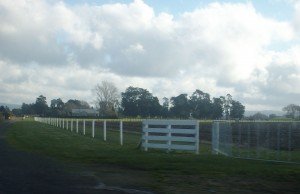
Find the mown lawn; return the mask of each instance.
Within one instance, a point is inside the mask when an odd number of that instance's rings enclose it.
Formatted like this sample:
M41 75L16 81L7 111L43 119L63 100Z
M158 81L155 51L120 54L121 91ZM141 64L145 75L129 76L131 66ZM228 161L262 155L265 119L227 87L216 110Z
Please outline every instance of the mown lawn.
M214 156L207 152L207 147L202 146L202 154L198 155L190 153L166 153L162 151L153 151L145 152L138 148L140 135L126 133L124 137L124 146L120 146L118 142L119 132L108 131L106 143L99 136L93 139L89 135L85 136L52 126L32 121L21 121L15 123L8 132L7 140L12 145L19 149L56 158L56 159L70 163L77 163L93 170L97 176L111 184L123 184L123 186L136 186L140 188L145 188L160 193L252 193L297 193L300 189L300 165L276 163L235 159L219 156Z

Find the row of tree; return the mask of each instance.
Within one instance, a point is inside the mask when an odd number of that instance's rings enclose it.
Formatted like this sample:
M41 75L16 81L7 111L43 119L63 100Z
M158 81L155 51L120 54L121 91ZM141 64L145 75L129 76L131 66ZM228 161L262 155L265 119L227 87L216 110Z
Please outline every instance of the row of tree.
M190 97L186 94L182 94L170 98L164 97L161 105L158 98L148 91L147 89L129 86L125 91L120 94L114 84L110 82L104 81L93 89L96 97L95 102L96 108L99 112L99 116L103 118L131 117L150 118L185 118L208 119L219 119L224 118L229 119L240 119L244 117L245 107L238 101L234 100L230 94L211 99L210 95L200 90L196 90ZM14 109L13 112L16 115L34 115L59 117L68 116L72 116L72 109L86 109L91 108L87 102L71 99L64 103L60 98L51 100L50 106L49 107L45 96L41 95L36 98L35 103L29 104L23 103L21 109Z
M121 93L121 101L116 87L110 82L103 81L102 83L97 85L94 90L97 97L95 103L99 111L99 115L102 117L112 117L116 116L133 117L153 117L176 118L189 118L206 119L235 118L240 119L244 117L245 107L238 101L234 100L230 94L211 99L209 94L197 89L190 97L186 94L182 94L170 98L164 97L161 105L158 98L145 89L131 86Z
M33 115L48 116L59 117L66 116L64 117L72 116L72 109L85 109L90 108L90 106L87 102L83 101L70 99L65 104L60 98L51 100L50 108L49 105L48 107L47 101L45 96L41 95L37 97L35 103L28 104L24 103L22 105L20 109L14 109L12 110L13 114L18 116L25 115Z
M208 119L240 119L244 117L245 110L245 106L238 101L234 100L230 94L223 96L211 98L209 94L197 89L189 96L186 94L182 94L168 98L164 97L161 104L159 99L146 89L132 86L128 87L125 91L120 94L114 84L110 82L104 81L99 84L97 84L93 90L96 97L94 103L99 112L99 116L103 118L132 117L136 117L147 118L151 117L168 118L185 118ZM60 98L51 100L50 106L49 107L45 96L41 95L36 98L35 103L29 104L23 103L21 109L13 109L12 112L15 115L34 115L60 117L65 117L72 116L72 109L88 109L92 107L87 102L78 100L71 99L64 103ZM300 119L300 105L291 104L283 108L286 113L286 117L294 119ZM0 116L8 118L11 113L8 107L0 106ZM260 113L258 113L247 119L262 120L268 119L269 117ZM277 115L270 115L270 118L275 118Z
M0 120L8 119L12 114L9 108L10 107L4 106L0 106Z
M290 119L296 120L300 120L300 105L290 104L286 106L281 109L286 113L284 117ZM271 114L267 115L260 112L258 112L250 116L246 117L246 119L251 120L266 120L281 119L282 117L283 116L278 116L275 114Z

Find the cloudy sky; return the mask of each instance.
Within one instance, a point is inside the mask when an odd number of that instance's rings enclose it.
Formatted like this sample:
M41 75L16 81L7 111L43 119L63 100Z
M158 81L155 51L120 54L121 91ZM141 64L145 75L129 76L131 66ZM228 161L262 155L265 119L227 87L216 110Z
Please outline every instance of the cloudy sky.
M92 102L94 97L91 91L94 86L104 80L113 81L121 93L129 86L144 87L160 98L173 96L183 93L191 94L196 88L209 93L214 97L230 94L245 105L247 110L280 110L284 106L291 103L300 104L300 0L216 1L205 0L201 1L174 0L170 1L148 0L89 0L66 1L46 0L0 0L0 102L17 104L34 102L37 96L43 94L49 100L60 97L65 101L69 99L77 99Z

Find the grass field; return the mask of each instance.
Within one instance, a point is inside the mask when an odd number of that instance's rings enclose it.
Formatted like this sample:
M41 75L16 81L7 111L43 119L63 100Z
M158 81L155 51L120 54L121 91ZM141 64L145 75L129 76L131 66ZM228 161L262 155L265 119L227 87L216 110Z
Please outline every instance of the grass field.
M153 151L145 152L137 148L140 138L140 134L129 133L125 133L124 138L124 146L119 146L119 132L107 131L107 142L102 141L101 132L96 133L96 138L92 138L88 131L86 137L78 134L63 129L48 125L31 121L19 121L14 124L8 132L8 142L12 145L19 149L52 157L68 163L75 163L86 167L92 169L99 178L108 184L115 185L120 185L126 187L135 187L147 189L159 193L297 193L300 189L300 165L273 163L269 162L242 160L210 155L208 145L204 145L200 146L202 154L198 155L183 152L179 153L166 153L162 151Z

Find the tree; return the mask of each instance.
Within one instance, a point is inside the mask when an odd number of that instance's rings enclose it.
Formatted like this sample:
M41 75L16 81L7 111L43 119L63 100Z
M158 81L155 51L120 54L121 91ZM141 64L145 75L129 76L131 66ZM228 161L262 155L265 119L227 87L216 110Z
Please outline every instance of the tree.
M295 119L296 118L300 118L300 106L295 104L291 104L287 105L287 106L283 108L283 111L287 112L286 113L286 115L287 117Z
M262 113L258 112L253 115L249 117L251 118L249 119L256 120L268 120L268 116Z
M172 115L173 116L181 118L189 118L190 116L190 109L188 100L187 95L188 94L180 94L179 96L173 97L172 96L171 100L172 108L171 106L170 111Z
M26 115L30 115L35 114L35 104L30 104L22 103L21 110L22 114Z
M11 115L11 111L10 111L9 107L5 106L4 108L4 106L0 106L0 111L1 115L3 115L5 119L9 119L9 118Z
M218 119L222 118L224 109L223 106L224 108L224 99L223 101L222 97L218 98L213 98L212 107L212 118L214 119Z
M64 103L60 98L56 99L51 100L50 108L51 112L51 115L54 116L61 116L63 115Z
M38 114L41 116L45 116L48 110L48 106L47 104L46 97L42 96L44 95L39 95L41 96L37 97L34 107L35 107L35 111L37 115Z
M125 92L121 94L122 98L121 103L124 115L127 116L133 117L137 116L146 117L160 116L161 114L161 110L162 108L157 97L153 96L150 92L145 89L131 86L127 88Z
M162 113L161 113L163 117L168 117L169 115L169 106L170 102L168 98L164 97L163 100L162 109Z
M12 110L12 114L16 116L22 116L22 110L19 108L15 108L13 109Z
M210 98L210 96L208 93L204 93L204 92L200 90L196 90L191 96L189 102L190 108L191 106L192 115L193 117L198 119L202 118L211 118L212 114L212 106Z
M277 115L275 114L270 114L269 117L269 119L273 119L277 118Z
M67 101L64 105L64 110L63 108L64 114L64 115L69 116L73 115L72 114L72 109L89 109L90 107L90 106L86 101L82 101L74 99L75 100L71 99Z
M230 113L230 117L232 118L239 119L243 118L245 110L245 106L242 105L239 101L231 100Z
M119 96L118 91L115 85L111 82L106 81L102 81L101 84L97 84L94 89L94 90L96 94L96 104L99 109L99 115L103 117L109 117L113 116L115 117L117 115L116 112L118 101Z
M232 101L232 97L229 93L228 95L227 93L226 98L224 98L225 102L224 100L224 110L226 119L229 119L230 117L230 113Z

